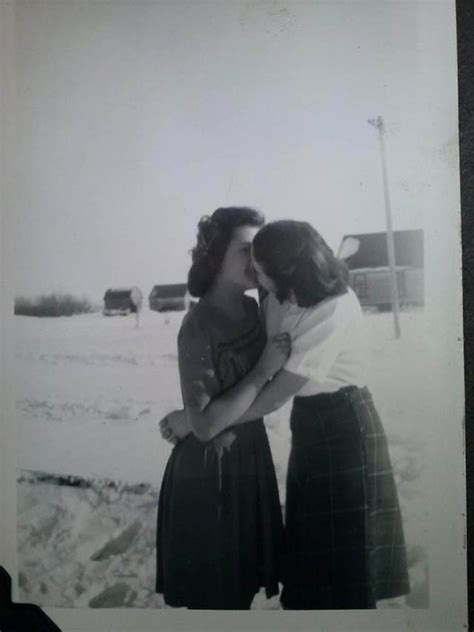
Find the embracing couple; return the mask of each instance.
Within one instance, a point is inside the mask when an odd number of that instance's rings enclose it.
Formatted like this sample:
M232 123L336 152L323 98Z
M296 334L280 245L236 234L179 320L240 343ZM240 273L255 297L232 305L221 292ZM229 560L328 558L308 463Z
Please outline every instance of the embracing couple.
M316 230L307 222L281 221L265 224L261 213L249 207L221 208L199 222L187 289L200 300L185 316L178 337L179 368L184 410L171 412L160 424L162 435L175 444L163 477L158 508L156 588L169 606L208 609L249 609L256 593L264 586L268 598L279 593L279 582L283 585L280 600L285 609L375 609L377 601L406 594L409 588L402 520L385 434L363 375L362 312L357 298L348 285L348 272ZM286 487L285 526L283 522L275 472L263 418L294 398L289 422L292 436ZM244 293L258 286L262 291L261 305Z

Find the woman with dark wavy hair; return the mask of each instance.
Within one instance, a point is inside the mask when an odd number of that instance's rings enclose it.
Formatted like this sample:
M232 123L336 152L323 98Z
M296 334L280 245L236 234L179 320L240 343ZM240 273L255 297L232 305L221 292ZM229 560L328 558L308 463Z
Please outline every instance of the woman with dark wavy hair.
M358 299L348 284L348 273L344 264L336 258L319 233L307 222L281 221L265 225L253 240L252 257L259 284L269 293L264 303L267 336L282 331L289 332L291 337L291 354L283 369L261 392L241 421L268 414L294 397L290 421L292 440L287 477L286 518L285 522L287 554L281 602L286 609L356 609L375 608L378 600L400 596L409 592L409 586L402 520L385 434L364 377L363 362L362 312Z
M288 357L290 348L288 336L280 335L267 339L260 320L257 303L243 293L257 285L250 257L251 241L265 220L255 209L237 207L219 209L199 222L197 243L192 252L192 264L188 278L188 290L200 300L184 318L178 337L179 369L184 411L174 411L161 422L162 435L171 439L170 430L180 421L185 427L170 456L161 486L158 511L156 592L162 593L168 606L210 609L247 609L261 586L265 587L267 597L278 594L283 540L283 528L277 483L268 440L262 418L252 418L252 423L235 426L235 422L245 413L267 381L279 371Z

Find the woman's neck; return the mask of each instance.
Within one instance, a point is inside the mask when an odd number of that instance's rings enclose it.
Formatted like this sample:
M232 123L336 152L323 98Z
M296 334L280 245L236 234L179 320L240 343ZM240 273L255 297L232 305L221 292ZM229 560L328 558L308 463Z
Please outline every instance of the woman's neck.
M244 314L243 308L244 292L242 288L228 283L222 283L216 282L206 295L206 299L212 304L215 305L237 320Z

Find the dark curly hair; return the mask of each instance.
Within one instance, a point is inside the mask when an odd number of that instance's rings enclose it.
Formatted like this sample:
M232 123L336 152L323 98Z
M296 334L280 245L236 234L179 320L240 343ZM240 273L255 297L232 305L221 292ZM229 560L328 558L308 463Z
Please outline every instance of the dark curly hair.
M198 225L197 245L192 249L192 265L188 275L188 290L193 297L202 297L210 288L221 268L222 262L228 247L236 229L245 226L262 227L265 221L264 215L260 211L247 207L226 207L215 210L212 215L202 217Z
M324 299L346 293L348 287L349 275L346 265L334 256L332 251L322 237L309 223L291 220L283 220L270 223L260 229L253 241L253 255L264 271L275 284L277 297L280 302L289 298L292 291L299 306L304 307L314 306Z

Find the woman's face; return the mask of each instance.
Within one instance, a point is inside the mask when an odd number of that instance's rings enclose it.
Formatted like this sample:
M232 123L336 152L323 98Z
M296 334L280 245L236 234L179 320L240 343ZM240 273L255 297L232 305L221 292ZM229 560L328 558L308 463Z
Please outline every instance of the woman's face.
M252 248L251 256L253 268L255 272L257 280L258 285L265 290L269 292L276 293L276 287L273 281L264 271L261 265L255 257Z
M257 283L255 272L252 265L250 252L252 240L260 228L249 226L243 226L236 229L224 257L220 273L221 278L244 290L254 289Z

